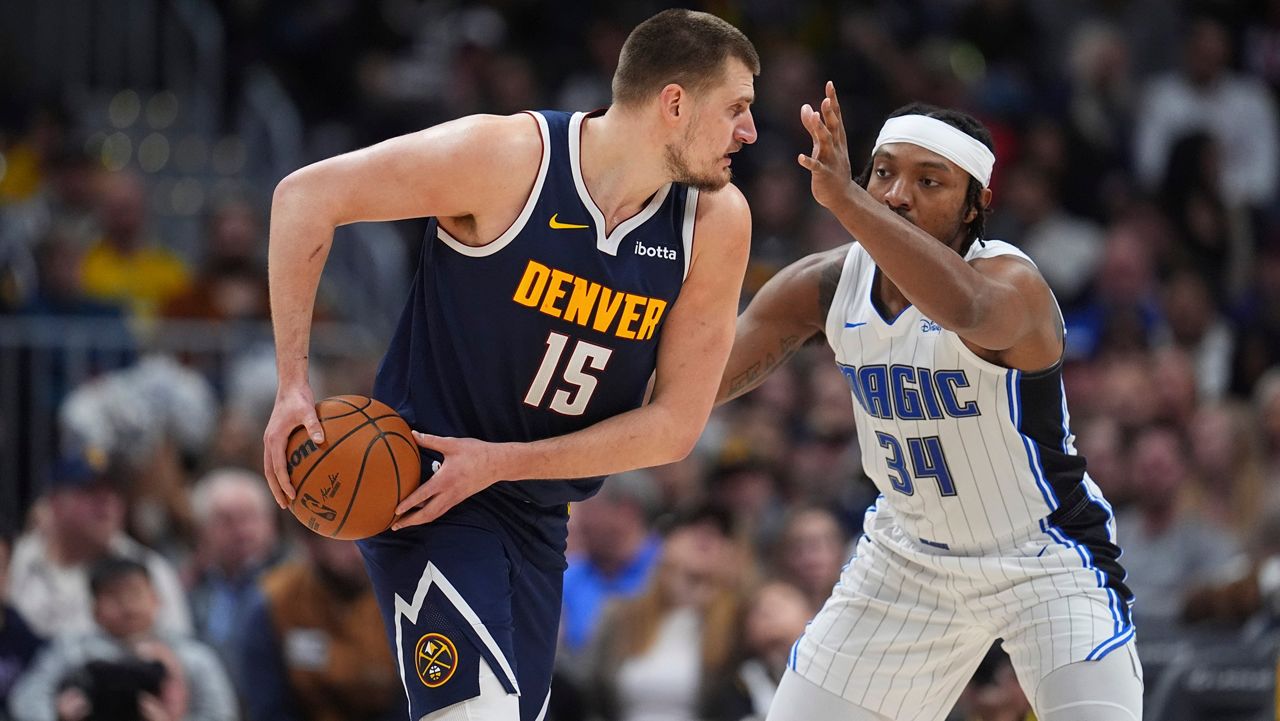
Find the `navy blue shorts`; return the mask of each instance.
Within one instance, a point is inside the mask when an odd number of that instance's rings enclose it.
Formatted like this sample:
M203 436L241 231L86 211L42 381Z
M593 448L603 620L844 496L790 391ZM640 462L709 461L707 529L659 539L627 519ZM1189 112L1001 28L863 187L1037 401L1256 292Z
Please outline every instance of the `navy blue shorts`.
M537 721L545 712L549 694L561 609L564 547L553 548L518 533L519 522L486 508L482 500L470 499L435 522L383 534L358 542L382 613L393 655L398 661L412 720L479 695L479 663L486 662L509 693L520 692L520 721ZM557 516L529 506L527 511Z

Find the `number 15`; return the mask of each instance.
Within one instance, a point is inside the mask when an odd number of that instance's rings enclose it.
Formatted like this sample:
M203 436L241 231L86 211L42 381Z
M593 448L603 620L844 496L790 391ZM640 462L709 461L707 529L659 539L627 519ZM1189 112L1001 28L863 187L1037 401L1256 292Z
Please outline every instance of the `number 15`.
M586 367L599 372L604 370L612 353L611 349L580 340L577 340L562 375L564 381L576 387L575 392L558 389L554 392L547 407L551 410L564 415L576 416L584 413L598 382L596 377L586 372ZM551 381L570 338L562 334L551 332L546 341L547 349L535 377L524 398L524 403L534 407L541 407Z

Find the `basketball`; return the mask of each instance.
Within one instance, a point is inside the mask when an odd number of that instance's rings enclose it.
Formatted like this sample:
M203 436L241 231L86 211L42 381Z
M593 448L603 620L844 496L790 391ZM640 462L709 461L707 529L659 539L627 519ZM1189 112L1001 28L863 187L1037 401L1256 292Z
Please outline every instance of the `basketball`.
M343 395L323 399L316 404L317 416L324 430L325 440L318 444L312 440L304 427L296 428L286 443L286 466L296 494L289 507L294 516L312 532L335 539L354 540L370 537L387 529L393 521L395 507L420 484L420 455L407 422L388 406L376 400L361 395Z

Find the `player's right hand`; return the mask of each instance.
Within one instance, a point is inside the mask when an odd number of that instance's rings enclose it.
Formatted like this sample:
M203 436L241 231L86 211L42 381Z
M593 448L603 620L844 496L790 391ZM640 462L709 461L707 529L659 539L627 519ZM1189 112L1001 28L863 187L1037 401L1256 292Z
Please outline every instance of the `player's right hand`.
M309 385L303 384L297 387L283 388L278 391L273 410L263 436L264 455L263 468L268 485L277 503L283 510L296 495L289 478L286 463L286 446L289 435L300 426L305 427L308 433L317 444L324 442L323 429L316 414L314 397Z
M799 154L798 162L811 172L811 193L817 202L828 209L841 202L853 185L847 138L838 98L833 83L828 81L825 86L825 96L817 110L805 103L801 109L801 121L813 140L813 148L810 155Z

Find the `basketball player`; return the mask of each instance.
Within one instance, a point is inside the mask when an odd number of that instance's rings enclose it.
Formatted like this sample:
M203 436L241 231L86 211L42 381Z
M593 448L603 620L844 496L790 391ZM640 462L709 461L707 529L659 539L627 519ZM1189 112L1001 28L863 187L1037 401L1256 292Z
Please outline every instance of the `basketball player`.
M1061 378L1065 332L1055 298L1032 262L1011 244L981 238L994 156L989 131L965 114L916 104L899 110L884 124L863 175L852 181L846 139L834 87L829 83L819 111L805 105L800 114L815 144L798 162L811 172L811 193L841 221L856 242L797 261L764 285L741 319L720 395L724 400L747 392L810 337L824 335L851 387L864 468L882 493L864 519L865 534L830 597L795 646L769 716L770 721L942 720L994 640L1001 637L1040 721L1136 721L1141 718L1142 683L1130 616L1131 594L1124 585L1110 508L1075 452Z
M285 438L299 425L320 438L307 372L308 338L314 294L335 225L359 221L431 216L410 298L378 372L373 393L423 433L425 483L398 508L393 530L360 543L401 672L412 718L540 720L546 712L560 610L568 504L592 496L606 474L673 461L688 455L709 414L729 351L750 236L749 208L730 180L731 155L757 137L750 109L759 59L750 41L733 26L708 14L669 9L638 25L624 44L613 83L613 105L597 113L531 112L505 117L471 116L306 167L283 180L275 194L270 237L270 282L280 384L275 408L264 436L266 479L282 507L292 496L284 461Z

